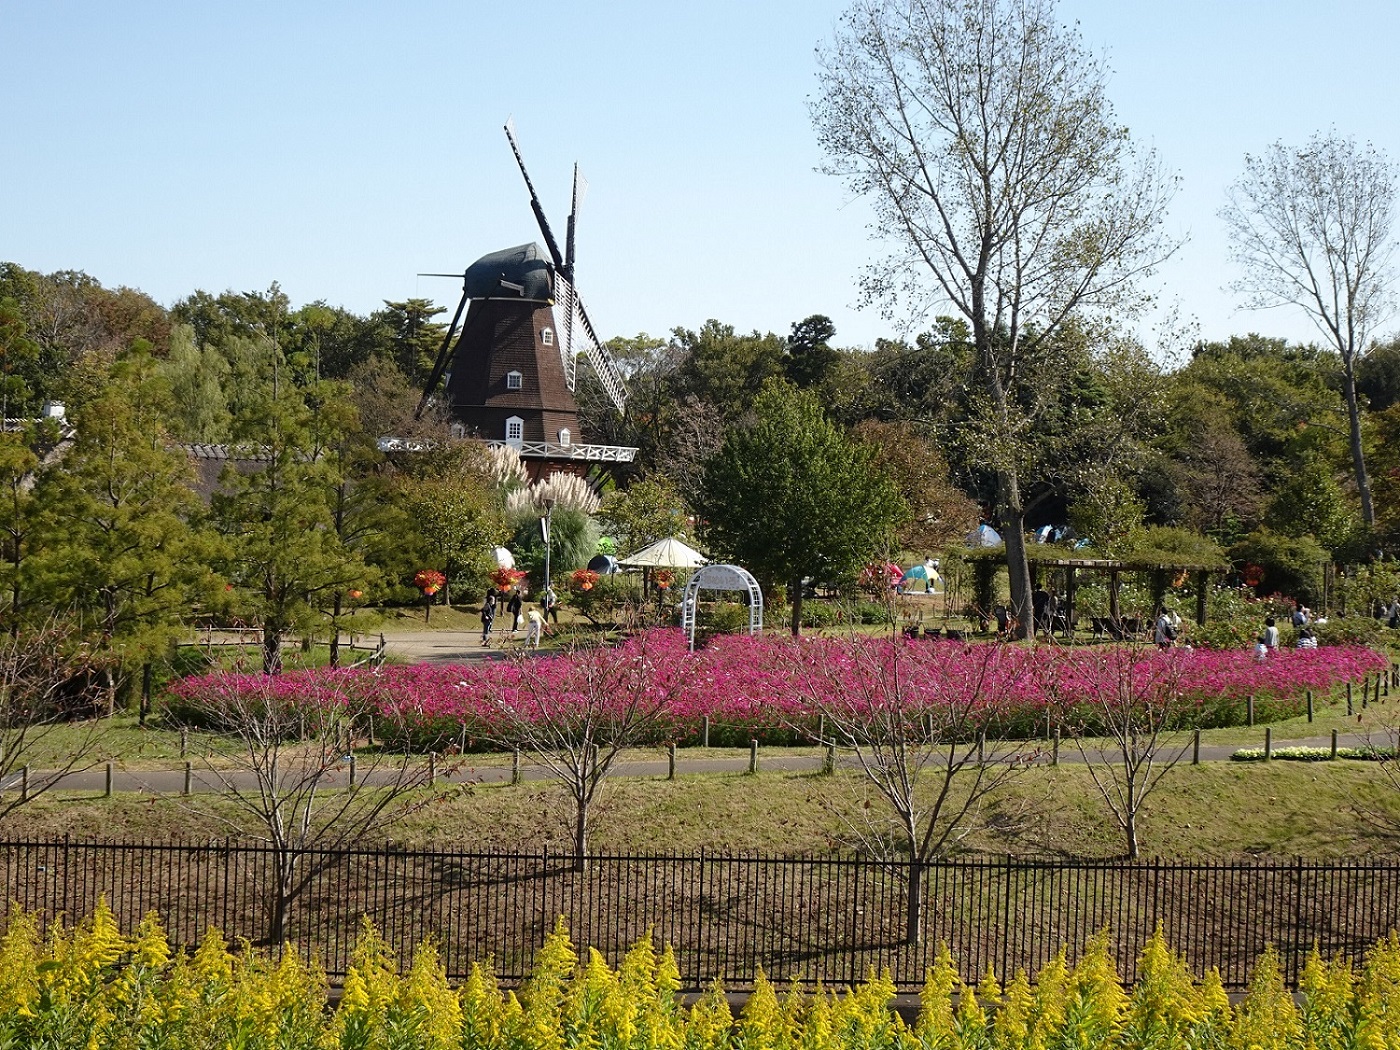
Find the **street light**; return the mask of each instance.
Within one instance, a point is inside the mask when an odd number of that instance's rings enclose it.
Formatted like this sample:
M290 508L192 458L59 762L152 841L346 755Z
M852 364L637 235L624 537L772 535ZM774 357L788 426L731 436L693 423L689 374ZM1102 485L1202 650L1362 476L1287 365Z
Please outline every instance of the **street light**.
M552 597L551 570L551 531L552 513L555 501L548 497L545 501L546 512L540 523L542 536L546 546L545 563L545 570L544 613L547 618L553 604Z

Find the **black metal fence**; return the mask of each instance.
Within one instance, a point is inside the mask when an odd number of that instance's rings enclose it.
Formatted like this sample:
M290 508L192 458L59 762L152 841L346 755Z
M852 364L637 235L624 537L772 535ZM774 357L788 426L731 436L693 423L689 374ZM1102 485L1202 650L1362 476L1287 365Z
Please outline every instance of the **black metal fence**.
M1303 862L1234 864L966 860L932 865L921 875L926 935L918 948L904 944L906 872L858 858L688 855L593 856L582 873L568 855L416 851L391 847L309 853L302 859L314 876L291 912L290 940L334 977L344 973L364 915L405 955L426 937L435 940L451 977L463 976L474 961L490 960L501 983L516 984L530 972L535 951L562 914L575 944L595 946L613 962L648 931L675 951L684 984L695 990L718 978L730 989L749 988L760 967L771 979L842 985L861 981L872 968L889 968L900 991L916 991L941 942L947 944L965 978L1037 970L1064 946L1072 958L1091 936L1106 928L1122 979L1134 980L1137 954L1158 923L1199 974L1215 966L1227 987L1240 988L1266 945L1278 949L1285 978L1294 984L1311 947L1359 960L1373 943L1400 924L1400 862L1321 864ZM273 905L274 855L267 847L234 842L196 844L64 841L0 843L0 868L10 899L49 918L63 912L72 920L90 914L102 895L128 930L151 909L160 913L173 943L192 947L212 925L230 939L265 941Z

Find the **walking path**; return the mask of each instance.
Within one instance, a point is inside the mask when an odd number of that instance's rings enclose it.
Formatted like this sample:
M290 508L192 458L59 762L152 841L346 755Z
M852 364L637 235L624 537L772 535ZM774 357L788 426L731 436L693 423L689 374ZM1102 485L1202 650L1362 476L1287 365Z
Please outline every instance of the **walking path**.
M61 773L37 771L30 774L31 787L82 793L106 794L109 782L112 792L158 795L223 792L233 787L243 791L258 790L253 773L235 769L214 770L192 761L188 769L127 771L114 764L109 773L105 766ZM500 756L467 754L435 757L438 785L502 784L511 782L517 776L510 763L503 764ZM747 773L751 770L751 753L688 755L686 749L677 750L675 775ZM756 770L768 772L810 773L822 770L826 757L819 747L794 753L793 748L766 754L759 748ZM366 752L357 756L355 774L358 783L385 784L398 779L396 757ZM671 760L664 754L654 758L629 758L616 764L611 775L626 777L669 777ZM1042 740L1011 743L1016 752L1000 751L993 760L1048 766L1053 760L1051 745ZM1072 742L1063 742L1059 751L1059 762L1067 765L1114 761L1112 753L1083 755ZM321 782L325 788L344 788L350 784L351 764L347 755ZM1201 745L1200 762L1226 762L1242 745ZM552 773L522 755L518 777L523 780L550 780ZM1331 738L1292 740L1278 746L1331 748ZM1373 742L1362 735L1339 735L1339 747L1363 747ZM837 767L845 769L859 768L854 755L838 752ZM17 790L20 786L20 774L14 773L0 789ZM1191 764L1193 756L1189 741L1178 764ZM416 770L416 777L427 779L427 759ZM1161 749L1165 760L1178 753L1174 747Z

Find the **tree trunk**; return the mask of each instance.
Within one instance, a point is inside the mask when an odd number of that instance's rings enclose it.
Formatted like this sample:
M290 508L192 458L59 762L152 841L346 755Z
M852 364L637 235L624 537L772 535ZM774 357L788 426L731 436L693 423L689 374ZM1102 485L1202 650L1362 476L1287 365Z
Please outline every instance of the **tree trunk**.
M803 594L802 578L798 575L790 585L791 621L790 626L792 637L800 637Z
M1348 367L1343 370L1344 393L1348 419L1350 448L1362 511L1363 521L1369 529L1375 526L1375 513L1368 473L1365 462L1362 440L1361 423L1355 378L1354 368Z
M1020 496L1018 479L1014 471L1001 474L998 485L1002 492L1003 531L1010 588L1011 613L1017 622L1015 637L1021 641L1034 637L1034 614L1029 564L1025 541L1024 511Z
M917 947L922 943L923 881L924 862L915 858L909 862L906 891L906 918L905 941L907 945Z
M277 885L272 912L269 917L268 934L268 946L277 947L287 942L289 936L290 916L294 893L297 858L295 852L286 846L276 847Z
M574 871L583 872L587 870L588 826L588 813L589 807L587 802L578 802L576 810L574 841Z
M149 660L143 664L142 673L142 689L139 710L139 724L144 728L151 708L153 667Z
M339 618L341 614L341 595L337 592L334 599L332 622L332 632L329 644L329 666L334 669L339 667Z
M279 629L265 623L263 630L263 671L265 675L279 675L282 671L281 639Z

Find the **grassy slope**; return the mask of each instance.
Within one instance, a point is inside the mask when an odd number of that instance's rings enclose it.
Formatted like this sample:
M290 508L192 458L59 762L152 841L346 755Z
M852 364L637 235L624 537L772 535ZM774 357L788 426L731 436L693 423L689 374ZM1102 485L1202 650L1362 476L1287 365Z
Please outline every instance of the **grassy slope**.
M1400 823L1400 795L1374 764L1342 762L1322 765L1279 762L1268 765L1207 764L1174 768L1145 807L1141 835L1145 855L1177 858L1352 857L1392 852L1395 845L1364 814L1383 813ZM856 831L878 834L885 811L854 772L827 777L804 774L698 774L677 779L619 778L609 782L595 813L593 848L597 852L716 851L790 854L852 849ZM1120 836L1082 766L1031 769L984 807L982 827L961 844L964 852L1056 857L1110 857L1122 852ZM447 787L423 795L385 836L406 844L472 849L568 849L570 803L558 785L529 781L520 786ZM224 835L229 829L217 816L235 816L211 798L183 799L119 796L113 799L47 796L16 813L4 831L19 836L203 837Z

